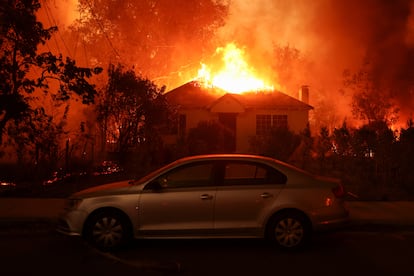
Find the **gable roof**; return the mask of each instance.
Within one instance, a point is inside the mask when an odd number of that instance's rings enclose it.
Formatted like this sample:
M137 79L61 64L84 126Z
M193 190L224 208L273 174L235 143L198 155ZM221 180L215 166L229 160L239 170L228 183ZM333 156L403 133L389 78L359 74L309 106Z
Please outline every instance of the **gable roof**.
M170 91L165 94L166 99L171 103L190 108L207 108L216 100L225 94L225 92L216 89L210 88L206 88L196 81L191 81Z
M313 107L299 100L278 91L268 92L251 92L240 94L229 93L217 88L206 88L196 81L191 81L166 93L165 95L168 101L185 108L203 108L210 109L216 104L221 102L225 98L232 98L237 102L238 102L246 109L254 108L255 109L288 109L311 110Z
M228 93L214 101L209 107L210 112L229 112L230 109L231 111L232 112L241 113L245 111L246 107L237 99L231 94Z
M233 94L231 95L247 108L252 108L271 109L277 107L283 109L294 109L309 110L313 109L313 107L301 101L283 93L278 91L271 92L251 92L240 94Z

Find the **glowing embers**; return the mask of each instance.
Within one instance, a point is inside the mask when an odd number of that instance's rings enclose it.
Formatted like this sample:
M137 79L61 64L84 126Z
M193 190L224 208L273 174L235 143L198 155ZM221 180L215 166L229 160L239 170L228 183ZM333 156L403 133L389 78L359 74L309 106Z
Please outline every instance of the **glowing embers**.
M274 87L265 83L265 82L256 76L253 69L247 63L244 58L245 53L233 43L228 43L225 48L221 47L216 49L216 53L222 55L223 66L214 73L207 65L202 63L196 80L208 87L217 87L232 93L239 93L251 91L273 91Z

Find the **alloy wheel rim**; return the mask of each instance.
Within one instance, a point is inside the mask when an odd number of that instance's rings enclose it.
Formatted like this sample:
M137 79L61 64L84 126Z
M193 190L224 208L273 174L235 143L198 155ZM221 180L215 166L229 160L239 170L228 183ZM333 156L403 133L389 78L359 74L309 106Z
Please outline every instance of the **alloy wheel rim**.
M96 243L106 248L112 247L116 245L121 241L123 234L123 229L120 221L115 218L111 217L103 217L95 223L92 233L94 239Z
M304 236L304 228L302 224L299 220L292 218L287 218L280 220L277 224L275 228L275 237L277 242L284 247L290 248L299 245L302 240Z

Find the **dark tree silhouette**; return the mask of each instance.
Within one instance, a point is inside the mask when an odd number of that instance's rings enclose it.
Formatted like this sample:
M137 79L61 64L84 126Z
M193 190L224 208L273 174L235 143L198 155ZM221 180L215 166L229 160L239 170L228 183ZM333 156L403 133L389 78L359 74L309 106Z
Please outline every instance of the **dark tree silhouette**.
M139 147L143 151L150 152L160 146L159 131L159 126L164 124L168 121L169 115L169 108L163 94L165 87L159 88L151 81L136 74L134 70L130 69L126 69L121 65L110 65L108 71L109 80L107 86L102 92L97 105L98 123L102 132L102 146L112 145L115 147L106 149L118 154L119 157L126 156L125 154Z
M188 153L191 155L197 154L220 153L226 153L227 151L225 140L227 136L228 129L216 121L202 121L198 123L197 127L190 129L186 140L188 149Z
M351 140L351 132L345 120L340 128L335 128L333 132L332 138L333 142L334 152L339 158L346 156L350 156L352 155Z
M346 69L343 74L344 80L344 87L349 89L353 92L352 101L352 112L356 119L365 120L369 123L379 121L385 121L388 123L394 123L397 119L398 111L399 111L393 103L393 98L389 88L384 86L381 81L376 78L369 62L367 60L357 72L352 72Z
M402 129L401 130L399 142L399 151L398 149L399 156L397 164L398 166L398 181L403 188L407 191L414 195L414 175L412 172L412 167L414 163L414 123L412 118L407 123L407 127Z
M93 102L96 91L94 86L86 80L94 75L101 72L102 68L84 68L76 66L76 62L68 57L65 58L61 55L55 55L50 52L38 52L38 46L46 43L57 30L56 26L47 29L37 20L36 13L40 7L40 2L36 0L8 0L0 2L0 17L2 21L0 27L0 145L8 126L12 123L16 124L13 128L21 130L32 131L32 135L38 135L42 129L36 129L36 124L30 124L30 118L37 114L42 114L39 119L51 122L50 117L41 109L32 106L32 102L42 95L50 95L54 101L67 101L74 95L78 95L83 103L88 104ZM9 140L15 138L12 131L8 136Z
M250 139L250 146L253 152L259 154L265 155L276 158L283 161L287 161L291 158L295 151L301 143L301 135L295 133L284 127L273 127L268 134L264 135L257 136Z
M7 152L15 151L15 156L21 168L28 170L37 170L27 173L31 179L44 173L40 169L52 168L58 164L58 160L62 157L60 151L62 135L63 135L70 104L72 100L80 101L85 104L93 103L96 93L95 86L88 81L92 76L101 72L102 68L88 68L78 67L73 59L47 51L41 50L47 42L57 30L57 27L44 28L36 15L41 6L39 0L6 0L0 2L0 113L0 151ZM54 108L60 108L61 105L65 105L62 116L58 119L44 104L45 102ZM30 164L22 167L21 164Z
M319 169L322 174L325 170L326 165L326 161L329 155L329 153L332 153L333 143L332 145L332 140L327 127L321 127L319 134L316 138L315 149L319 163Z

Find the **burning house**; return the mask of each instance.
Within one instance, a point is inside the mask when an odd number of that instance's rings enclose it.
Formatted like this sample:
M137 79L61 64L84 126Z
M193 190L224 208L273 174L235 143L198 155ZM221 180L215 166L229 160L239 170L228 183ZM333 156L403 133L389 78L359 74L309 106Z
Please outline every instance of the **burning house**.
M314 108L308 104L309 90L307 86L303 86L299 92L299 100L276 90L273 85L269 85L269 78L259 77L257 71L252 67L248 63L243 49L238 48L235 44L229 43L225 47L217 49L217 53L222 54L222 64L213 66L217 69L212 71L212 67L203 64L196 78L170 91L165 94L167 100L177 111L177 121L170 134L164 136L164 143L171 145L187 137L190 130L197 127L201 122L217 122L224 131L224 151L229 152L246 153L250 152L250 142L252 138L268 133L271 128L278 127L284 127L294 132L298 133L307 127L309 115L309 111Z
M302 87L299 94L300 99L296 99L281 92L275 91L261 91L238 93L230 93L217 88L207 87L196 81L191 81L166 93L166 97L169 103L176 107L178 112L177 125L172 133L164 137L165 144L172 144L177 143L178 139L185 137L189 130L196 127L201 121L213 121L217 122L225 128L229 134L226 138L226 150L229 152L248 153L250 147L249 142L252 137L265 134L273 127L286 127L290 130L297 133L305 129L308 123L309 111L314 108L308 104L309 94L309 90L307 86Z

